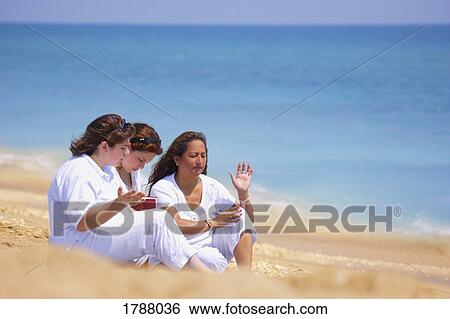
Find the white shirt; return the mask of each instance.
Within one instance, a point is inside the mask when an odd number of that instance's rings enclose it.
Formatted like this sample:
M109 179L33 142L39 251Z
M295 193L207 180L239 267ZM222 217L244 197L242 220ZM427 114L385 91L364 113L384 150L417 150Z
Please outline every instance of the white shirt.
M178 186L175 180L175 173L163 178L154 185L151 189L150 196L154 196L158 198L158 208L171 206L175 206L179 214L180 218L187 220L195 221L204 220L208 218L214 218L218 213L231 207L237 201L230 193L220 182L212 178L202 174L199 176L202 182L202 196L200 204L194 211L190 209L186 201L184 194ZM203 232L203 233L191 235L186 235L188 242L196 247L200 247L211 244L212 240L210 232Z
M109 166L105 166L103 170L94 162L90 156L84 154L82 155L73 157L66 161L59 169L52 181L48 194L49 215L50 229L50 242L57 243L67 244L71 233L75 231L77 225L84 214L92 205L113 200L117 197L117 190L116 183L112 183L115 174L109 169Z
M138 192L145 192L145 184L142 178L141 171L142 170L136 170L131 172L132 189L133 189ZM109 169L113 172L114 176L114 180L118 182L117 188L122 187L123 192L128 192L132 190L125 184L125 183L121 178L119 173L115 167L109 167Z

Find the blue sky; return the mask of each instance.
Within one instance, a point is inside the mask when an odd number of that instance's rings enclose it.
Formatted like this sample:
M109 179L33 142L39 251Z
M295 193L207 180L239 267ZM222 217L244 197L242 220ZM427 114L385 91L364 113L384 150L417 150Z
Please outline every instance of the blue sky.
M221 1L213 0L0 0L0 22L91 23L121 23L176 24L435 24L450 23L450 0L225 0Z

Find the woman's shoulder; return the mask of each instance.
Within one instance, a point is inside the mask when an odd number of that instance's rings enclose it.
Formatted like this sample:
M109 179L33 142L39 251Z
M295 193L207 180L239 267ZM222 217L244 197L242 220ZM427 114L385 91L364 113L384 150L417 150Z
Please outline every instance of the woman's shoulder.
M85 175L86 171L89 167L89 162L82 156L73 156L67 160L62 164L58 170L57 175L58 176L77 177L81 177Z
M152 187L152 188L157 187L155 188L160 188L175 187L176 185L176 183L174 179L174 174L173 174L166 176L161 179L155 183Z
M73 187L73 185L82 184L86 185L87 188L90 183L90 179L88 178L89 164L83 157L79 156L73 156L65 161L59 168L53 178L49 190L49 194L57 192L62 189L66 187Z

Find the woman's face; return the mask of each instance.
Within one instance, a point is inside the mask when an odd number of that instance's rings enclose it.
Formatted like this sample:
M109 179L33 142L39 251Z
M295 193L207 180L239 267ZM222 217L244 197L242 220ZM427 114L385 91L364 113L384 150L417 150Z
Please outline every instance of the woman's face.
M130 173L133 171L140 170L138 169L143 169L145 165L153 160L156 155L155 153L149 152L136 151L132 151L124 157L121 163L122 168L127 172Z
M179 172L186 176L198 177L204 170L206 165L207 158L206 157L206 148L204 144L201 140L195 140L188 143L186 151L179 157L177 156L173 158L178 165Z
M129 140L126 140L126 141L119 143L112 147L106 145L105 152L106 164L109 165L113 166L117 166L130 151L129 150L130 145Z

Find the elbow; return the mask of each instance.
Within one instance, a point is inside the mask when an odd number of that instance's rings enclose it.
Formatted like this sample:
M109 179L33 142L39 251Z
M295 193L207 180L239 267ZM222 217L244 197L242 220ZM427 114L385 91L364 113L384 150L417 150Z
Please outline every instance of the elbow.
M77 225L76 230L80 232L84 232L87 230L83 225L82 227L81 223Z
M76 227L75 228L76 230L80 232L84 232L88 230L88 228L86 224L86 222L84 218L84 216L78 223Z

